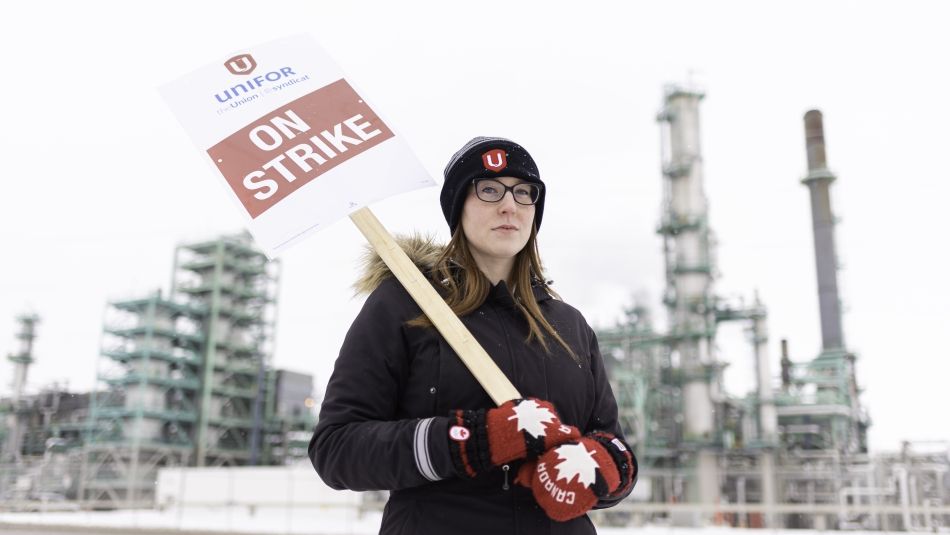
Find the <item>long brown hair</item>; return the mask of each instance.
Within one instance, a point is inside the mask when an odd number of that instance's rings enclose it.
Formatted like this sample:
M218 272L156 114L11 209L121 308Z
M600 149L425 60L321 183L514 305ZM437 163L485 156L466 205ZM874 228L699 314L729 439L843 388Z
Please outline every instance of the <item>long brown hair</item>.
M478 267L472 254L461 224L459 224L451 240L445 247L432 269L432 276L436 285L442 289L443 298L456 315L461 317L473 312L484 303L489 293L491 283ZM552 337L577 362L577 355L542 314L533 290L535 282L544 284L544 274L536 239L537 231L536 225L532 223L531 231L527 243L516 255L512 270L507 281L515 304L525 318L529 328L529 333L526 344L536 339L548 355L550 350L544 333ZM429 319L424 314L407 323L412 326L431 326ZM560 301L560 295L545 285L545 291Z

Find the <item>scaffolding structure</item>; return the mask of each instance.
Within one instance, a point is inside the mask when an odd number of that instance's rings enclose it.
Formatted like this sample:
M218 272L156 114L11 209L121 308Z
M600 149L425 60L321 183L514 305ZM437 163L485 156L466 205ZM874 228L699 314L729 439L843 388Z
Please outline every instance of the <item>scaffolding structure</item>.
M90 409L90 428L85 442L80 495L86 507L121 507L152 506L157 469L172 466L224 466L273 463L272 444L281 442L271 436L284 430L267 401L273 399L276 374L270 367L274 338L279 266L253 247L246 234L176 247L170 297L159 291L142 297L110 302L106 309L97 378L102 389L94 394Z

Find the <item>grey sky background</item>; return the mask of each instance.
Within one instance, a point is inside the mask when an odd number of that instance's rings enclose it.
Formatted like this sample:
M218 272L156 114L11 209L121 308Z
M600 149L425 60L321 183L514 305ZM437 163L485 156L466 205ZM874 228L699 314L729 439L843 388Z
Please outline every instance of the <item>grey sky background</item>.
M5 76L0 95L3 208L0 212L0 355L14 350L14 315L29 309L43 316L29 381L32 390L56 381L78 391L92 388L105 302L168 287L174 244L241 230L239 214L156 91L157 86L247 46L299 32L311 32L409 143L436 179L451 154L474 135L512 137L531 151L549 188L540 248L556 289L597 327L611 325L635 297L648 303L663 327L661 239L655 233L661 206L659 129L655 120L665 83L692 81L706 90L700 126L711 222L718 239L719 295L750 300L756 289L769 309L770 352L777 376L780 338L788 338L793 360L811 360L821 348L807 188L798 183L806 168L802 115L814 107L824 112L829 165L839 178L833 186L847 342L858 355L858 375L872 420L871 451L897 448L902 439L950 439L950 421L939 407L950 406L950 356L946 333L950 317L946 212L950 189L947 169L950 5L940 2L477 2L63 2L20 2L6 8L0 26ZM362 303L350 289L363 239L349 221L341 221L284 254L275 365L314 374L321 391L347 327ZM423 231L447 238L435 187L379 202L371 208L392 232ZM753 383L752 353L740 327L722 328L719 358L730 363L726 379L731 395L743 396ZM12 366L0 362L0 392L8 392Z

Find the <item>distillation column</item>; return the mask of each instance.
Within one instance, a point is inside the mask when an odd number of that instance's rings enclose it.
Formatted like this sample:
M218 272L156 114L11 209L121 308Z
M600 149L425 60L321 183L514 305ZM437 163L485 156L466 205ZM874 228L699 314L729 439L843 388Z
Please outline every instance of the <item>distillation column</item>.
M699 104L704 95L698 91L677 87L668 87L665 92L664 105L658 117L664 135L663 143L664 209L659 233L663 235L666 267L666 291L664 299L669 318L671 353L678 364L682 384L683 440L695 453L694 472L688 479L686 497L691 503L712 504L719 502L719 482L717 461L718 439L716 435L713 390L719 373L712 352L712 344L715 333L715 316L712 296L713 276L707 201L704 190L702 159L700 147ZM705 520L698 516L691 519L693 524L705 524Z
M17 352L8 356L8 360L14 364L14 375L12 383L12 395L11 404L13 409L7 420L8 437L2 451L4 459L20 460L21 437L22 431L17 413L17 409L25 388L28 368L34 362L33 353L33 345L35 338L35 327L40 318L34 314L22 314L16 318L20 325L20 329L16 336L19 341L19 348Z

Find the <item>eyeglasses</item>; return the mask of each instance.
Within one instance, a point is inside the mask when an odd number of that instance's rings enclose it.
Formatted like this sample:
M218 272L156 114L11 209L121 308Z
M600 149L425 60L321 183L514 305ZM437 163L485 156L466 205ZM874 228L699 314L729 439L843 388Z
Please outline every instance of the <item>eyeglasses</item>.
M491 179L474 179L473 183L476 196L481 200L487 202L498 202L502 200L504 196L508 191L512 191L512 197L517 204L528 205L534 205L538 200L542 190L542 186L538 184L528 183L520 183L513 186L508 186L498 181Z

